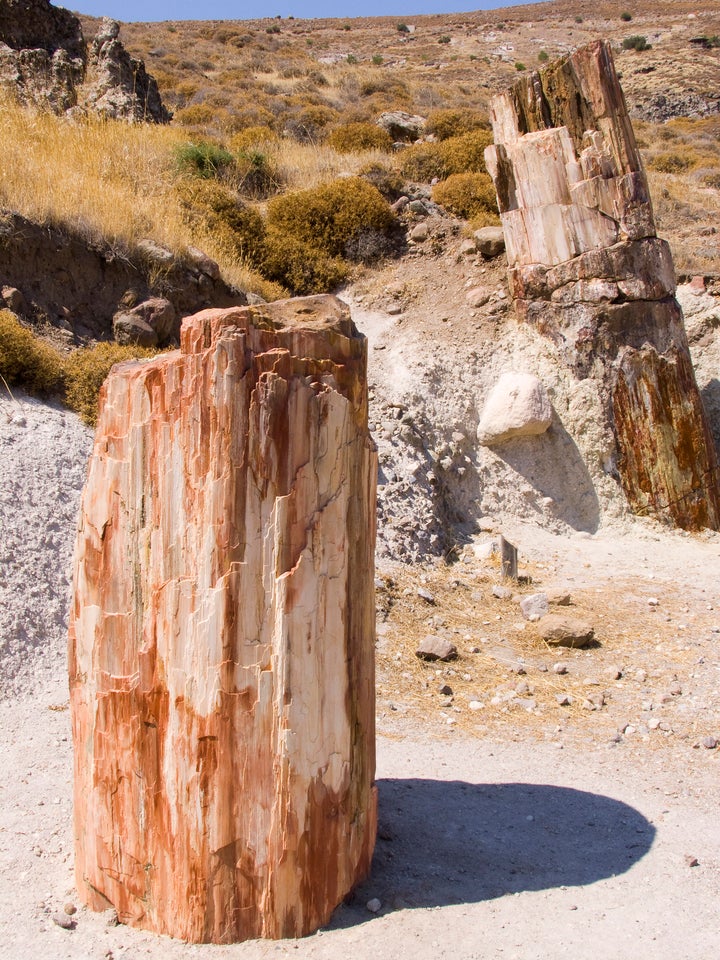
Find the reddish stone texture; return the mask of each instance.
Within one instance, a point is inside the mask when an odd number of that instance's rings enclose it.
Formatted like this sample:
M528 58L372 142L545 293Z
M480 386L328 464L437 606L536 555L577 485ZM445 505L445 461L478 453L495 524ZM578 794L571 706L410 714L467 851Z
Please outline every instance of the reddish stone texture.
M689 529L720 527L720 500L718 464L692 367L681 312L676 300L674 269L668 244L657 238L647 181L608 43L599 40L523 79L491 104L495 144L486 150L486 163L495 183L508 253L510 291L518 314L556 344L559 355L579 379L596 379L616 441L619 478L631 509Z
M317 928L369 869L376 831L374 772L374 567L376 455L367 427L366 342L355 330L346 307L333 297L314 297L255 307L208 310L184 321L180 351L115 367L102 391L100 414L83 502L76 552L69 657L75 772L76 880L81 897L93 910L115 906L122 921L195 942L302 936Z

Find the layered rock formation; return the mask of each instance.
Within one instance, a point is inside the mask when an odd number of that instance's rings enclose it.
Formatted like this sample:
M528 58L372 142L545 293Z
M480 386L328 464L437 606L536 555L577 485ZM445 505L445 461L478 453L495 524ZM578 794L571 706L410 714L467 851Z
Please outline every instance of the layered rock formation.
M617 443L617 471L631 509L692 529L720 526L718 466L692 368L680 309L675 298L674 270L668 244L657 238L646 178L608 43L599 41L522 80L493 102L491 116L496 144L486 151L486 163L494 180L505 234L511 291L518 314L551 339L579 379L591 377L598 381Z
M369 868L376 828L374 773L374 572L376 454L367 429L366 347L345 306L332 297L315 297L269 305L206 311L184 321L180 351L116 367L105 384L77 539L69 660L75 767L76 880L82 899L96 910L115 905L121 920L196 942L303 936L327 921L334 908Z
M4 0L0 5L0 86L10 87L22 102L50 108L56 112L89 111L116 119L165 123L172 117L161 102L156 82L146 71L143 62L130 57L118 37L120 28L117 22L104 18L88 52L79 19L69 11L51 5L48 0Z

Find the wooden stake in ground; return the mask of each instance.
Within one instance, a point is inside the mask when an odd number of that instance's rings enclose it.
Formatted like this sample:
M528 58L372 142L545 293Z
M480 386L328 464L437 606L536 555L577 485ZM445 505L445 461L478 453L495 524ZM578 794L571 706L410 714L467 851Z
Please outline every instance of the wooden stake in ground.
M75 761L76 878L81 898L95 910L114 905L123 921L195 942L300 936L317 928L369 869L376 829L374 773L374 569L376 454L367 427L366 346L343 304L328 296L253 307L206 311L184 321L180 351L116 367L105 385L77 540L70 634L70 682Z

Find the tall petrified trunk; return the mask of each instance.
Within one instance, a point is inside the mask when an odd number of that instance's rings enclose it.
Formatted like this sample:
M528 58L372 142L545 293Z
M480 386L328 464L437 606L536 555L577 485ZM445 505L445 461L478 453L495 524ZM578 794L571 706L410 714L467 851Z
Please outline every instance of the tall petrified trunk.
M81 897L95 910L115 905L121 920L196 942L304 935L318 927L369 868L376 828L374 773L374 573L376 455L367 427L366 342L357 332L344 305L333 297L315 297L262 306L205 311L183 322L180 351L116 367L105 384L77 540L69 658L75 765L76 878Z
M592 377L599 381L617 443L619 477L631 508L690 529L720 526L718 466L691 363L680 309L675 298L674 270L668 244L657 238L647 182L608 43L600 40L521 80L492 103L495 146L486 149L487 166L495 182L506 240L511 290L518 314L553 340L578 378Z

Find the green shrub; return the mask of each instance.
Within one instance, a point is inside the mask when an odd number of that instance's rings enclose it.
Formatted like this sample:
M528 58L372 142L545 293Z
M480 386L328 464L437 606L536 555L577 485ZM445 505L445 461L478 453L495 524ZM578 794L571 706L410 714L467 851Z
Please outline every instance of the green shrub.
M116 363L150 357L159 351L129 345L124 346L114 343L100 343L93 347L78 349L65 362L65 374L66 390L65 401L68 407L77 412L86 424L94 425L97 419L98 407L98 396L102 385L111 369Z
M331 291L339 286L348 276L348 267L340 258L327 256L310 243L292 237L277 229L270 229L267 234L261 268L263 275L268 279L281 284L289 290L292 295L304 295Z
M357 64L358 62L358 58L353 54L348 54L346 58L346 62L349 64Z
M409 33L410 31L408 25L403 22L399 22L396 26L397 31L403 33Z
M372 57L372 63L377 66L381 66L384 60L382 55L378 54L374 54Z
M475 218L483 214L489 213L497 215L497 207L495 191L492 180L488 174L482 173L465 172L451 175L445 180L435 185L432 191L432 197L434 201L458 216L468 219Z
M489 120L486 115L478 111L467 108L459 109L440 109L433 111L428 115L426 125L426 132L433 135L439 140L444 140L480 129L486 130L490 128Z
M627 11L625 11L620 14L620 19L624 22L628 22L632 21L633 17L631 13Z
M231 258L245 261L253 265L260 263L264 254L265 227L263 219L257 211L241 202L229 188L218 182L195 182L181 183L177 189L183 217L189 225L203 232L212 234L217 242L225 249Z
M377 189L359 177L338 180L319 187L287 194L270 201L267 214L268 228L311 246L329 257L341 257L362 232L375 231L384 234L390 233L396 221L392 211Z
M544 63L548 61L549 57L548 53L544 50L540 50L538 54L538 62Z
M515 62L515 69L520 72L526 70L526 66L523 62L517 61L519 62Z
M61 386L64 372L64 362L59 352L36 336L9 310L0 310L0 375L8 386L18 386L30 393L48 394L56 390Z
M437 40L441 44L448 44L452 41L451 40L450 36L444 35Z
M234 161L233 155L223 147L209 141L199 141L179 145L175 150L175 160L177 168L181 173L205 179L211 179L216 177L224 170L231 166Z
M366 122L351 122L338 127L330 133L327 141L330 146L340 153L352 153L367 150L376 150L390 151L392 147L392 139L388 132L375 124Z
M644 51L652 48L648 42L646 36L634 35L623 39L622 44L623 49L633 49L637 51Z

